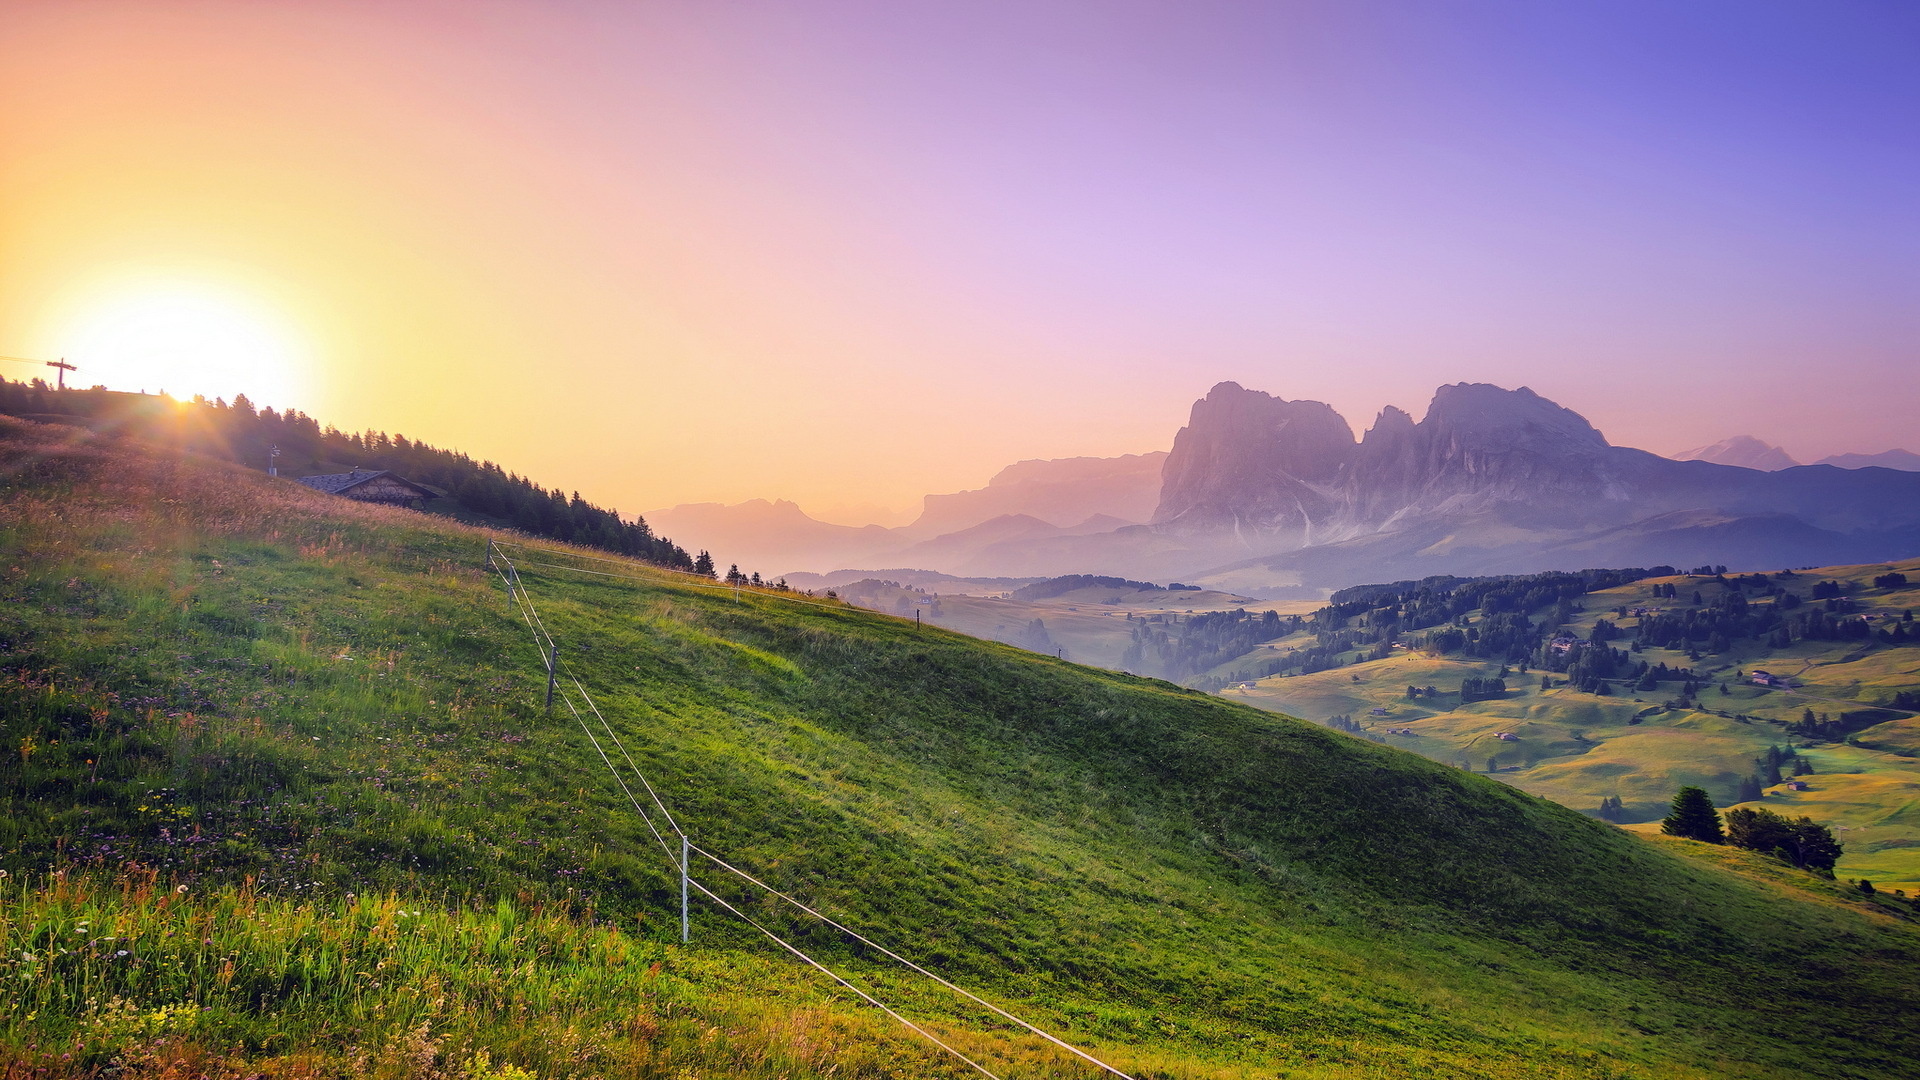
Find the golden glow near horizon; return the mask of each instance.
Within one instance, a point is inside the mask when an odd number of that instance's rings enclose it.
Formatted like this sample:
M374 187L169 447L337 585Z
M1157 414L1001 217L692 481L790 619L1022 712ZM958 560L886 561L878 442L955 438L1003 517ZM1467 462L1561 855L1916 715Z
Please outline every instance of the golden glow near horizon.
M78 363L69 383L254 401L454 448L630 513L687 502L783 498L849 523L917 506L923 494L977 487L1012 461L1167 450L1192 401L1220 380L1333 405L1359 428L1387 403L1419 413L1438 383L1523 384L1585 415L1617 442L1670 452L1749 432L1805 458L1901 445L1917 374L1903 143L1886 80L1912 78L1897 35L1863 32L1825 11L1784 20L1777 40L1726 39L1724 55L1653 45L1724 37L1631 16L1417 14L1357 5L1224 5L1178 20L1129 5L617 4L10 0L0 28L0 354ZM1818 408L1802 392L1810 363L1820 367ZM1666 23L1709 16L1675 6Z
M152 392L163 391L176 398L228 398L244 393L257 404L299 408L307 394L310 345L299 341L292 326L269 306L236 290L208 282L156 280L137 284L122 284L100 289L73 302L52 338L65 344L67 361L78 365L74 383Z

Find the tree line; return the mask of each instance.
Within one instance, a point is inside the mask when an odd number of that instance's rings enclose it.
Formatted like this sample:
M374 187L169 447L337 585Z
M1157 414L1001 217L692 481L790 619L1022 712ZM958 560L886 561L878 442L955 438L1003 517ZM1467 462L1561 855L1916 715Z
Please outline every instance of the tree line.
M1774 856L1787 863L1832 879L1834 865L1844 849L1828 829L1804 816L1794 820L1763 808L1736 807L1727 811L1724 825L1710 797L1699 787L1689 786L1679 789L1662 824L1662 833L1713 844L1728 844Z
M37 379L22 384L0 378L0 414L74 422L221 458L264 472L272 463L288 477L359 469L392 471L438 492L459 509L522 532L638 558L673 569L695 571L697 560L667 538L655 536L643 518L590 504L577 493L545 488L492 462L379 431L346 433L294 409L257 408L242 394L230 402L197 397L186 403L162 396L121 393L100 388L56 390ZM703 565L712 573L711 557Z

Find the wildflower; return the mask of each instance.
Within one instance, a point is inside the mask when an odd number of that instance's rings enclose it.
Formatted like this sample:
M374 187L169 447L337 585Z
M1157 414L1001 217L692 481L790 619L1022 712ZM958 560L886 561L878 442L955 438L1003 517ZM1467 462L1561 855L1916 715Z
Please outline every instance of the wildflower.
M115 958L120 958L129 955L128 949L115 951Z
M176 894L184 894L189 891L188 886L184 884L177 886L175 890Z

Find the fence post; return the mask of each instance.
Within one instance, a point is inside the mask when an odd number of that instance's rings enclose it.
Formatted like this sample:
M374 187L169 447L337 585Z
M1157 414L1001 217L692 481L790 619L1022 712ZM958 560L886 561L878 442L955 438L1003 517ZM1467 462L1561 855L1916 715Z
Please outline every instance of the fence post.
M557 673L557 661L558 647L555 643L551 648L548 659L548 669L549 679L546 697L546 711L551 717L552 705L555 689Z
M682 832L681 883L681 916L682 944L688 944L690 936L689 911L688 903L690 842L687 836Z

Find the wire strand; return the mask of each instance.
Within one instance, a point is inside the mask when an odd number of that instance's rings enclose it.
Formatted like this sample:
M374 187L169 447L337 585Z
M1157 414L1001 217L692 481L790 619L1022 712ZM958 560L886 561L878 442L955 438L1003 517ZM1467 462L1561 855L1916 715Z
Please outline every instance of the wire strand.
M563 659L560 663L590 709L598 720L610 739L617 747L633 772L648 792L653 802L674 834L684 837L684 833L656 789L634 760L632 756L597 706L569 662ZM518 596L525 604L528 610L534 612L533 619L538 622L538 612L534 610L532 600L523 584L517 591ZM539 627L551 647L554 641L550 635L545 635L544 623ZM506 561L509 568L513 567L513 563L503 555L502 559ZM596 739L596 749L600 748ZM616 769L615 776L619 779ZM570 701L568 708L572 708ZM659 835L656 829L656 838Z
M646 812L632 792L606 753L578 710L573 704L570 697L562 687L560 697L589 739L594 748L612 774L616 782L639 814L656 840L668 854L670 864L684 873L685 869L651 818ZM534 620L527 615L531 606L530 601L524 606L516 602L522 616L528 623L529 627L533 628ZM523 597L526 591L524 587L515 590L511 590L511 582L509 579L510 590ZM586 694L584 687L580 687L582 695L592 706L591 698ZM537 649L540 643L538 631L535 631L535 643ZM679 835L679 827L674 823L673 831ZM652 793L652 786L647 783L648 791ZM643 774L641 774L642 783L646 782ZM661 809L664 814L666 809L662 804ZM657 794L654 795L655 801L659 802ZM668 814L668 819L671 824L672 818ZM636 765L635 772L640 774ZM595 707L594 711L598 716L598 711ZM604 716L601 723L605 724ZM571 671L568 676L572 678ZM579 685L576 678L576 685Z
M747 873L697 845L690 845L690 850L708 859L721 868L738 876L798 909L945 987L991 1010L995 1013L1110 1073L1125 1080L1134 1080L1130 1076L996 1005L928 970Z
M568 675L593 713L599 720L611 740L619 750L633 772L639 779L674 833L684 838L685 834L644 772L633 759L622 741L601 712L569 663L562 661Z
M802 912L847 935L909 969L982 1006L1009 1021L1122 1080L1134 1078L1001 1007L957 985L850 928L689 841L660 796L618 736L571 665L561 661L569 679L647 792L674 834L686 842L686 848ZM676 857L666 839L645 810L563 687L561 697L614 779L687 883L808 964L992 1080L1001 1078L791 944L691 877L690 866ZM513 560L501 553L500 557L514 576L499 571L539 644L542 637L551 645L552 641ZM648 580L634 575L622 575L557 564L528 562L533 565L641 582ZM839 610L848 608L780 597L793 602ZM727 589L719 585L694 586Z
M937 1037L923 1027L892 1009L869 993L819 962L795 946L787 942L745 913L700 883L689 878L688 883L719 905L749 924L782 947L891 1017L992 1080L1002 1080L997 1075Z

